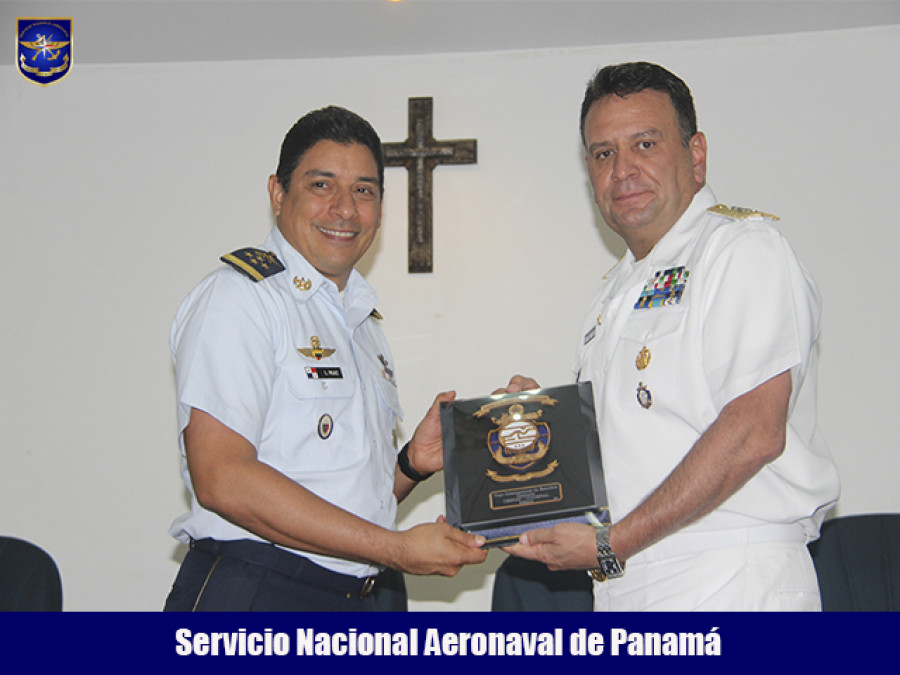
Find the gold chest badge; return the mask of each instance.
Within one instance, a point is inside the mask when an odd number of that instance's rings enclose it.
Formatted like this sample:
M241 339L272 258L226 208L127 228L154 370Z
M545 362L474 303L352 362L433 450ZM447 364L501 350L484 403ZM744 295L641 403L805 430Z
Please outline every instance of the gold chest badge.
M312 336L310 339L310 348L297 348L297 351L306 358L311 358L318 360L331 356L336 350L332 348L323 348L319 336Z
M640 351L636 358L635 363L637 370L645 370L649 366L651 359L651 353L645 345Z

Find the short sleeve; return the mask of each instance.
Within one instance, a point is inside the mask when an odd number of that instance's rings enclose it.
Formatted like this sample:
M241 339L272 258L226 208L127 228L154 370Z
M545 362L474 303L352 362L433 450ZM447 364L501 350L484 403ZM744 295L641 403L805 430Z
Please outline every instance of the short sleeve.
M725 244L709 246L708 275L704 282L703 340L702 351L707 379L714 404L720 410L730 401L762 384L776 375L789 370L805 371L812 345L817 337L819 309L818 293L790 246L778 231L765 224L741 223L742 231L736 236L724 237Z
M191 407L203 410L245 438L258 448L269 403L275 371L272 320L264 307L264 296L250 282L227 269L209 276L186 299L177 313L171 332L171 345L175 366L180 434L187 425Z

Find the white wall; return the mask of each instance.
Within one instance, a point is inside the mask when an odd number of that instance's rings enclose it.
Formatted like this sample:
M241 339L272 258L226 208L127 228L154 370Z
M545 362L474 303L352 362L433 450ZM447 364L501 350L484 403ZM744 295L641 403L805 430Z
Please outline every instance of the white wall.
M482 396L517 372L530 373L546 386L568 382L582 314L600 277L623 251L595 216L581 162L577 118L584 84L598 65L636 59L657 60L690 83L710 145L710 182L721 201L772 211L818 281L825 300L820 398L823 428L844 478L839 514L900 510L897 393L900 371L895 350L900 324L893 299L900 128L895 121L900 102L900 27L760 38L527 52L358 59L124 66L77 65L66 79L45 89L23 79L10 64L0 68L0 183L4 254L0 265L1 397L0 532L37 541L55 556L62 570L67 610L155 610L160 608L183 552L165 532L186 503L179 476L167 327L180 300L224 251L261 242L271 225L264 188L285 130L305 111L332 102L367 116L387 142L406 138L408 96L433 96L436 138L478 138L478 165L437 168L434 181L435 273L406 274L406 171L388 168L384 232L360 266L380 292L384 327L395 348L408 436L437 391L456 387L461 396ZM486 564L450 580L409 579L413 610L488 610L491 574L504 554L494 551ZM402 525L434 519L443 509L440 478L431 480L401 507Z

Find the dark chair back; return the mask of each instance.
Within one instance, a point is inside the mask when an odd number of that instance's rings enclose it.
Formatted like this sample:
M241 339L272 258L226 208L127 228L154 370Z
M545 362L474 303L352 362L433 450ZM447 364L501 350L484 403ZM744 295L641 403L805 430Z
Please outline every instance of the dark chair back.
M0 611L62 611L62 591L60 573L52 557L42 549L31 543L13 537L0 537Z
M823 611L898 611L900 607L900 514L886 513L843 516L825 522L822 527L820 538L808 546L818 575Z

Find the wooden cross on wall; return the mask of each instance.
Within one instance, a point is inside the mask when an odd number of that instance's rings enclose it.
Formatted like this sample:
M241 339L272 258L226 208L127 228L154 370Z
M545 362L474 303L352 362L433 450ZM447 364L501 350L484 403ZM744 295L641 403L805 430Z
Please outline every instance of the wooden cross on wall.
M420 98L410 98L408 102L408 138L403 142L383 144L385 166L405 166L408 171L408 272L413 273L431 273L433 268L432 197L433 169L440 164L467 164L476 163L477 141L473 139L446 141L436 141L433 136L433 98Z

